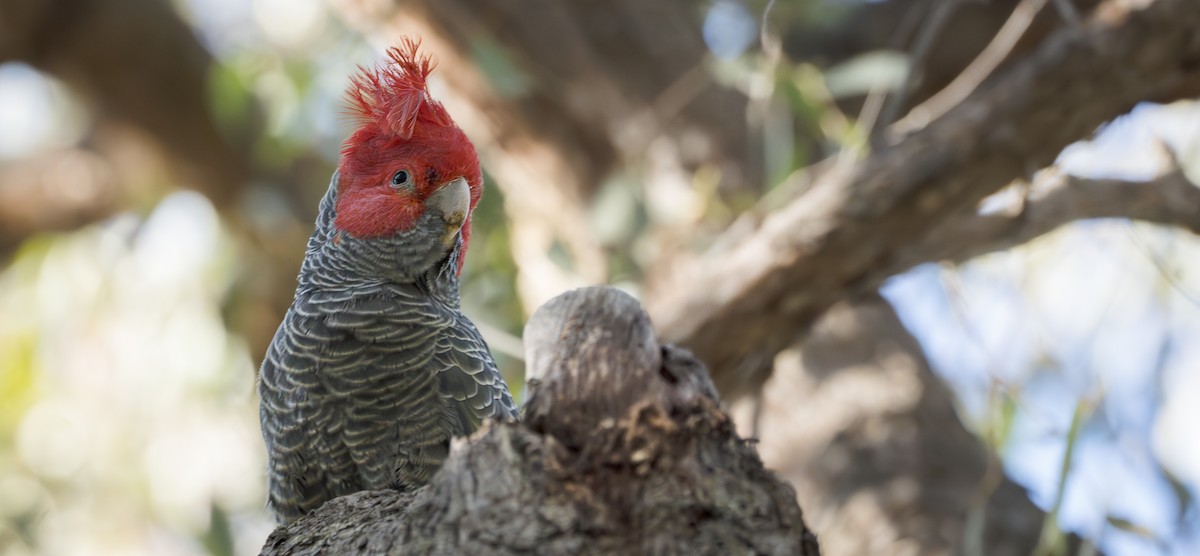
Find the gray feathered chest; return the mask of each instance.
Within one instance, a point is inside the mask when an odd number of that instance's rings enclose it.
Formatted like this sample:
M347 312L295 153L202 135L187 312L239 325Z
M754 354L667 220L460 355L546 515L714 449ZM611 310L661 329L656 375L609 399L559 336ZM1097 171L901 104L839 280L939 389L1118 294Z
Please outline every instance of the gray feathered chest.
M295 299L271 343L260 373L261 418L268 459L270 502L281 521L289 522L334 497L362 490L414 486L425 483L446 457L450 437L470 434L485 418L515 419L516 407L478 330L459 310L456 269L459 246L429 266L429 254L406 249L406 237L367 241L338 236L328 228L332 195L328 195L309 247ZM414 273L419 263L429 267Z

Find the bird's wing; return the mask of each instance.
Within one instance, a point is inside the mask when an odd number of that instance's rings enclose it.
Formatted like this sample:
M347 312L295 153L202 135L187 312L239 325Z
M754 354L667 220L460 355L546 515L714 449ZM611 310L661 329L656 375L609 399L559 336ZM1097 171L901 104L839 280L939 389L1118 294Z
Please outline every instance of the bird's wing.
M463 315L457 313L455 325L446 329L437 337L433 363L437 378L439 393L455 410L453 416L461 427L457 434L468 434L478 428L484 419L510 420L517 418L518 412L511 395L482 337L474 325Z
M411 371L431 364L435 327L423 326L432 312L417 303L402 305L387 297L356 294L352 291L322 290L298 296L279 328L264 361L260 377L261 416L268 453L272 505L287 520L289 512L306 512L328 499L372 485L389 485L396 479L398 461L430 466L444 452L445 424L430 375Z
M307 318L290 309L270 345L260 372L259 391L261 400L260 415L269 463L269 502L282 520L289 523L335 495L329 488L337 481L353 474L353 461L346 453L345 445L323 444L321 433L337 426L340 420L335 413L340 408L320 401L328 397L325 381L321 380L320 369L330 364L352 365L359 356L337 357L326 352L324 345L341 341L343 334L327 327L317 319Z

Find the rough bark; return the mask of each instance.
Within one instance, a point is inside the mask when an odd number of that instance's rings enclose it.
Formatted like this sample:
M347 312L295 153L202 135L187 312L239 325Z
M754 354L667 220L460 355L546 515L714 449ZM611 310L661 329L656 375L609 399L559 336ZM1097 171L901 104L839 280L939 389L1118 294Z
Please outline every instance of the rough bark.
M1159 0L1142 9L1112 10L1085 28L1060 31L1004 76L925 128L851 166L836 166L787 206L770 214L748 238L710 253L698 265L683 272L650 306L664 338L693 350L711 369L719 390L727 396L756 391L769 375L773 356L794 342L823 311L848 295L872 291L886 278L905 269L897 264L943 220L977 205L980 200L1012 181L1048 165L1067 144L1080 139L1141 101L1175 99L1200 91L1200 13L1192 0Z
M686 352L657 344L648 318L632 298L610 287L580 289L557 297L533 315L526 334L533 381L524 422L487 425L469 440L456 440L447 463L429 485L409 490L364 492L334 500L293 524L278 529L267 539L263 555L340 554L819 554L815 538L805 525L792 488L764 469L753 448L735 434L731 419L722 412L704 368Z

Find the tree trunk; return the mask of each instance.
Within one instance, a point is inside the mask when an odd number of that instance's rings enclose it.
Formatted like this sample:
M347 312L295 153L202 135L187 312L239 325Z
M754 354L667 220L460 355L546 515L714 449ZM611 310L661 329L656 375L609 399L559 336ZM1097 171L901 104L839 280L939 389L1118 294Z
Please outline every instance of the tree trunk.
M1194 0L1158 0L1139 10L1108 3L1110 9L1083 28L1060 30L993 84L975 92L951 111L855 164L838 166L820 176L785 206L766 215L746 237L731 237L665 284L649 305L664 338L693 350L710 368L715 382L725 396L755 392L768 379L774 355L795 343L828 308L852 295L874 291L888 278L909 268L896 264L913 262L906 252L925 249L938 225L978 206L979 202L999 189L1052 163L1066 146L1085 137L1140 102L1177 100L1200 93L1200 13ZM1095 83L1105 84L1100 95Z
M648 317L633 298L611 287L579 289L556 297L534 314L525 333L531 379L524 423L489 424L468 440L455 440L449 459L430 484L406 491L365 491L331 501L304 518L277 530L268 538L262 554L270 556L320 554L743 554L818 555L816 538L806 527L791 487L763 467L754 449L736 435L731 419L722 410L705 368L687 352L657 343Z
M758 431L762 440L758 447L765 462L796 487L809 524L820 533L828 555L887 554L1023 556L1031 553L1038 540L1045 517L1020 486L1007 479L987 445L964 427L957 414L951 392L931 370L918 343L902 325L894 310L882 297L873 294L855 302L839 304L819 320L803 343L779 356L776 371L764 390ZM1068 540L1074 549L1079 539ZM734 415L744 415L741 406Z

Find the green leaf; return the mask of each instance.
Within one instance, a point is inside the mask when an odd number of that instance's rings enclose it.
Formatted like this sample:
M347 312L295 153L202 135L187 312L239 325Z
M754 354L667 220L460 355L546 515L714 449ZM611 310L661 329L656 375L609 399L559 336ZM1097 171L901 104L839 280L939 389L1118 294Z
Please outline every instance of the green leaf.
M200 539L206 550L214 556L234 556L234 543L228 513L217 504L211 504L210 509L210 522L209 529L202 535Z
M1106 522L1110 525L1120 530L1157 542L1159 541L1156 535L1146 527L1138 525L1126 519L1110 515L1106 517Z
M1080 399L1077 403L1066 439L1066 447L1060 469L1056 495L1052 508L1047 513L1039 541L1033 553L1036 556L1046 556L1064 554L1066 550L1066 538L1058 525L1057 518L1061 509L1069 476L1074 454L1080 431L1095 407L1095 402L1086 397Z
M239 75L231 68L222 64L214 63L210 68L207 83L207 97L209 109L221 133L228 139L245 136L254 120L255 100L252 94Z
M486 76L496 92L502 96L510 98L521 97L529 93L532 89L532 79L522 71L518 67L504 47L489 37L483 36L477 36L471 41L470 48L471 56L477 66Z
M898 52L880 50L859 55L826 71L825 78L830 92L836 98L863 95L877 89L893 90L901 86L906 79L909 69L908 57Z

